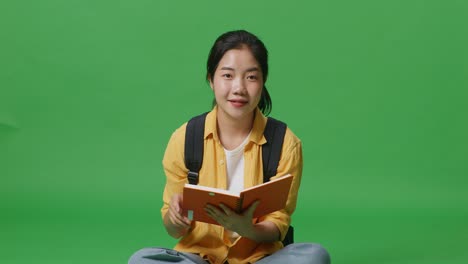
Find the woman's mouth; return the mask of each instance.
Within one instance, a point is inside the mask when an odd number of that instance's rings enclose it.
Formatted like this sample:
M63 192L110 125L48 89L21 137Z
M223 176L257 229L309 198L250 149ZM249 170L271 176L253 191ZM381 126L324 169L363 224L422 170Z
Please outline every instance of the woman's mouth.
M248 102L244 100L230 100L228 101L232 104L231 105L237 108L239 108L245 106Z

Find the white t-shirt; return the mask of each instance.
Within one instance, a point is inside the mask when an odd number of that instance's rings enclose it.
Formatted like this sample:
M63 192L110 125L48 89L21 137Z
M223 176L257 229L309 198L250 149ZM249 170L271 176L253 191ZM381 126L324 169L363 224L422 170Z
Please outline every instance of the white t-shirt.
M228 150L224 149L226 158L227 178L228 176L227 189L233 192L240 193L244 188L244 151L245 147L248 142L250 136L250 132L249 134L239 146L232 150ZM237 233L229 231L230 230L225 230L233 243L239 236Z
M245 139L239 146L232 150L228 150L224 149L226 158L227 173L228 179L227 186L228 190L233 192L240 193L244 188L244 150L249 138L250 134Z

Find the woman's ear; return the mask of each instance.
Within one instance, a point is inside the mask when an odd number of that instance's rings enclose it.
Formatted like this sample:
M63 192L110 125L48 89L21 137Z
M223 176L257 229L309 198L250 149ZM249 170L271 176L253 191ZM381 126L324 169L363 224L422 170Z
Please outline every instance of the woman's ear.
M207 81L208 81L210 86L213 91L214 91L214 88L212 87L214 87L212 79L210 75L207 76Z

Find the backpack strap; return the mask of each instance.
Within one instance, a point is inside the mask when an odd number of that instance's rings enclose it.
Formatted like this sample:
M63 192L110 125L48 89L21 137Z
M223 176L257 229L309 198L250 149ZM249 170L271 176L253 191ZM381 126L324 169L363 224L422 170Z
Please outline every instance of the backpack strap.
M286 124L280 121L273 118L269 117L264 131L264 135L267 141L262 147L262 156L264 177L263 182L269 181L271 177L275 176L277 173L277 168L279 164L284 138L286 132L287 126ZM290 225L288 228L286 236L282 242L284 246L294 243L294 228Z
M280 121L273 118L269 117L264 131L264 135L266 139L266 143L262 145L262 156L264 177L263 182L266 182L270 180L270 178L276 175L279 162L285 134L287 126L286 124Z
M189 121L186 128L185 143L185 152L184 156L185 164L188 170L188 180L190 184L198 185L198 180L199 172L201 168L203 162L204 144L204 140L205 120L208 112L192 118Z

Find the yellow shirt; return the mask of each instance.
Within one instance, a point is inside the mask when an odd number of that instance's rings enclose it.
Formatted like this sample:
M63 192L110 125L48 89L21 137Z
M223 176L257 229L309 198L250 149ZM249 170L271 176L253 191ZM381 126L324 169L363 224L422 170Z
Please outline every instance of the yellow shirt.
M232 243L223 227L200 222L192 222L192 227L188 234L181 238L174 248L179 251L197 253L211 263L223 263L227 260L230 264L255 262L264 256L275 252L283 247L280 241L272 243L258 243L246 238L241 237ZM267 220L273 222L278 228L281 234L281 241L285 237L290 221L290 217L295 210L297 198L303 167L301 142L288 127L285 136L280 161L278 166L277 175L271 178L279 177L289 173L294 176L291 189L285 209L274 212L255 221L259 222ZM204 149L203 164L199 173L199 185L227 189L227 175L224 149L220 142L217 132L217 106L206 117L204 137ZM184 149L186 126L186 122L173 133L167 147L163 160L163 166L167 177L163 197L162 218L167 213L170 199L174 193L182 193L184 184L188 182L187 176L188 170L185 166L184 159ZM257 107L252 130L247 144L244 151L245 166L244 171L244 184L246 188L263 183L262 144L267 143L263 133L267 120Z

